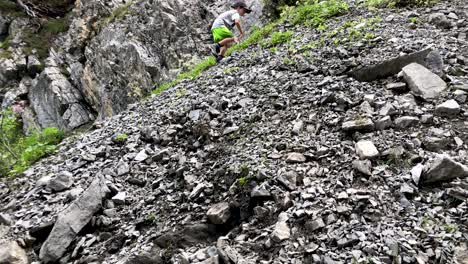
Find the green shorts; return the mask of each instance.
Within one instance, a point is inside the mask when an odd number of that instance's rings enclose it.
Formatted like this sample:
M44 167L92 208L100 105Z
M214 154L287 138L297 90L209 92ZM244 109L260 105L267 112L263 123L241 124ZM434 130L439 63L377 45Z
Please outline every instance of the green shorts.
M214 42L217 43L227 38L233 37L233 33L225 26L221 26L223 27L220 27L212 29L212 33Z

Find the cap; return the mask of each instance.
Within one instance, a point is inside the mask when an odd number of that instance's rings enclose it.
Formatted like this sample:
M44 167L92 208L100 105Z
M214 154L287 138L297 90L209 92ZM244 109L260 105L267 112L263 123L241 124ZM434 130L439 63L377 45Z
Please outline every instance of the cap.
M252 10L247 5L244 1L237 1L230 7L234 8L241 7L245 9L246 13L251 13Z

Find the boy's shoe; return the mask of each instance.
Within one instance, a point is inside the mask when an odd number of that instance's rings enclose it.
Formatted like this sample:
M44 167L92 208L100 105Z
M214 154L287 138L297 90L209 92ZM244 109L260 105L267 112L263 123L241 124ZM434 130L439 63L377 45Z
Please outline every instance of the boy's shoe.
M218 56L220 48L219 49L219 44L213 44L215 45L211 46L210 51L211 49L211 54L216 57Z
M219 63L224 57L220 55L219 54L216 58L216 62Z

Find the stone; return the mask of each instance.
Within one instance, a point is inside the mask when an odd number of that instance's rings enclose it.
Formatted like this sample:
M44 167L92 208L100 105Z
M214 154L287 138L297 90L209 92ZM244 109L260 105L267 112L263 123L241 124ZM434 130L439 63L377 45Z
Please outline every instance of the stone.
M375 129L378 130L384 130L391 127L392 125L392 121L390 116L386 116L380 119L375 122Z
M221 202L210 207L210 208L207 213L207 216L210 221L214 224L221 225L221 224L225 224L229 219L231 215L230 211L230 207L228 203L226 202Z
M421 97L426 100L433 100L438 98L441 92L445 90L447 86L446 84L440 77L433 73L423 66L417 63L412 63L402 68L403 76L409 87L412 92L416 95Z
M391 83L386 85L386 89L397 92L403 92L407 90L407 86L406 83L400 82L396 82L398 83Z
M13 241L9 241L11 242L6 242L0 243L0 263L3 264L28 264L30 263L28 259L27 255L24 249L19 246L17 242Z
M441 104L436 106L435 111L435 115L441 116L444 117L453 117L459 114L460 112L460 106L455 100L451 99Z
M448 29L452 27L452 25L445 14L441 13L433 13L429 15L429 19L428 19L430 23L436 25L436 26L444 29Z
M290 238L291 234L290 228L289 227L287 223L288 217L287 213L283 212L278 216L278 220L275 226L271 236L274 241L277 242L281 242Z
M286 158L286 162L289 163L304 163L306 161L306 157L302 154L300 153L295 152L287 154Z
M40 250L39 257L44 263L56 262L63 256L66 251L68 246L72 243L75 238L85 225L91 220L92 216L102 208L102 203L110 191L105 183L105 180L101 177L97 177L83 193L83 194L64 210L59 214L52 230Z
M425 149L436 152L447 148L450 142L449 141L447 138L431 137L425 137L422 142Z
M422 164L418 164L412 168L411 171L411 177L413 181L416 185L419 185L420 180L424 167Z
M395 119L394 123L397 128L403 129L415 126L416 125L419 123L419 118L411 116L403 116Z
M371 159L377 157L379 154L379 152L375 146L372 141L364 140L360 140L362 141L357 142L355 146L356 152L361 159Z
M353 70L348 74L359 81L365 81L367 82L388 77L396 74L400 72L402 68L409 64L417 62L417 63L424 64L424 61L427 55L433 50L429 48L411 54L400 56L395 58L389 59L377 64Z
M142 150L135 156L134 160L138 162L141 162L147 159L148 157L148 155L147 155L145 150L144 149Z
M342 130L348 132L353 132L357 131L364 132L369 132L374 130L374 124L371 119L365 118L361 120L356 120L344 122L342 125Z
M29 55L27 58L27 67L28 73L30 76L34 76L39 73L40 73L43 67L42 63L39 60L35 55Z
M445 155L443 155L434 160L432 163L427 166L425 171L422 175L421 180L422 184L429 184L441 182L448 181L452 180L456 178L464 178L468 176L468 167L460 163L455 161L451 158Z
M9 226L12 224L12 217L9 215L5 213L0 213L0 225L4 225Z
M122 160L120 160L117 165L116 171L117 169L117 175L120 176L128 174L130 172L130 168L129 164Z
M431 124L433 121L433 115L431 114L425 114L420 117L420 122L423 124Z
M389 116L394 115L398 113L394 106L390 103L386 103L379 111L379 115L384 116Z
M119 192L114 196L113 196L111 200L117 205L121 205L125 204L126 197L126 193L124 192Z
M371 162L368 160L354 160L352 164L353 168L359 172L365 175L371 176L372 174L371 172L372 166Z
M311 231L315 231L325 227L326 226L322 218L318 218L318 219L311 221L307 222L305 225L307 229Z
M302 130L304 126L304 122L300 120L296 121L293 124L292 134L295 135L299 135Z
M297 178L298 176L296 172L294 171L288 171L286 172L281 174L278 178L278 182L282 184L286 189L290 191L294 191L297 187Z
M58 192L65 190L69 188L73 185L74 180L73 178L73 174L67 171L62 171L64 172L60 172L57 176L53 178L48 182L47 187L53 191Z

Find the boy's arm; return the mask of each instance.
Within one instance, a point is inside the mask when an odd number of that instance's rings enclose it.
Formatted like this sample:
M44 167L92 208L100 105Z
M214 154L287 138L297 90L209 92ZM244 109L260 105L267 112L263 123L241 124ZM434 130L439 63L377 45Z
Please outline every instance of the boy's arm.
M244 32L241 25L240 20L235 20L235 24L240 33L240 37L242 37L244 34Z

